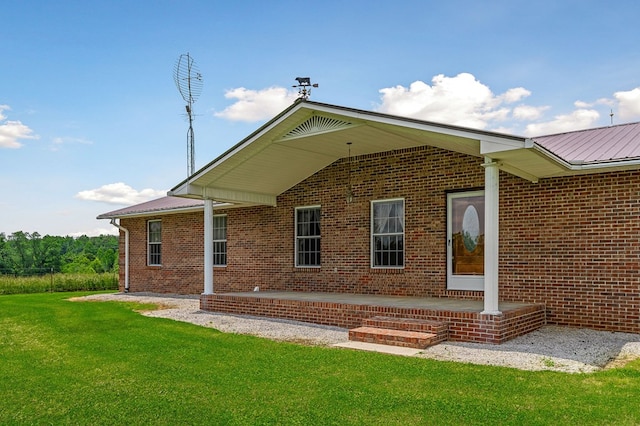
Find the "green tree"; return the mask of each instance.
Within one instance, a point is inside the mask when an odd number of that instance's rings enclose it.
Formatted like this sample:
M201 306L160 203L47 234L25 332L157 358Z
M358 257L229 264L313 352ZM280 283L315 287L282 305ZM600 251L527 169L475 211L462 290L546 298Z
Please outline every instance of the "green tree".
M10 257L10 248L8 244L6 235L4 233L0 233L0 273L8 273L12 272L12 265Z
M62 269L62 273L96 273L92 266L92 262L87 256L83 255L79 255L74 258L72 262L65 264Z
M8 236L0 232L0 274L5 273L23 275L52 272L112 272L117 271L118 261L118 236L103 235L98 237L89 237L85 235L76 238L68 236L64 237L47 235L43 237L37 232L30 233L21 231L17 231Z

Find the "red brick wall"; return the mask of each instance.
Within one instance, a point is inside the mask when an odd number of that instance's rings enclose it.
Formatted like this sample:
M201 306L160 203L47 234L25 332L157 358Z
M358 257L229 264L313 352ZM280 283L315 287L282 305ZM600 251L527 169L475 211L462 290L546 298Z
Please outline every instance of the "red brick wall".
M357 157L352 160L353 203L346 203L347 161L338 161L278 197L278 206L235 209L215 212L228 214L228 266L214 269L214 291L250 291L257 285L262 290L310 291L448 297L481 299L482 292L446 291L446 191L483 188L484 171L478 158L427 147L394 152ZM547 304L550 323L639 332L640 290L638 269L640 253L640 172L619 172L544 180L534 184L501 172L500 215L500 300ZM203 213L157 216L163 220L163 267L146 267L146 218L122 220L122 224L131 230L131 291L201 293L203 288L202 259ZM405 269L370 269L370 201L391 198L405 198ZM322 268L294 268L294 208L321 204ZM121 258L121 277L124 269Z
M640 172L632 171L547 179L533 185L503 173L501 181L500 209L500 297L505 300L527 302L544 302L547 307L547 320L551 323L600 329L640 332L640 215Z
M477 158L426 147L394 153L361 156L352 160L352 183L354 198L352 203L347 204L345 194L348 182L347 162L338 161L278 197L278 207L262 207L228 211L228 265L225 271L214 271L214 286L220 291L251 291L256 285L265 290L313 291L422 296L446 296L446 190L481 188L484 184L484 170ZM370 264L370 201L403 197L405 201L405 269L371 269ZM294 268L294 207L321 205L322 268ZM476 299L479 293L455 293Z
M130 248L130 262L129 283L131 292L143 292L147 291L163 293L198 294L203 292L203 212L198 213L174 214L137 218L121 219L121 226L129 230ZM146 226L148 220L162 219L162 266L147 266L147 237ZM124 254L125 250L124 241L124 233L120 231L120 257L119 261L120 279L120 291L124 291Z

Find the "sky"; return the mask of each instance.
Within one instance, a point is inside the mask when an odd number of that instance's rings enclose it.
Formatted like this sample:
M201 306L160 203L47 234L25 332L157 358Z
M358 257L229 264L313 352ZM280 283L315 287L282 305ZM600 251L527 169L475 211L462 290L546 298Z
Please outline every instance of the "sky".
M535 136L640 121L640 2L623 0L614 2L579 0L431 1L325 0L321 2L196 0L167 1L25 0L3 3L0 18L0 233L24 232L65 236L116 234L118 230L105 220L96 220L97 215L159 197L187 177L187 120L184 101L174 81L174 68L181 55L189 54L202 77L202 89L193 103L196 171L211 161L289 106L298 96L295 77L308 77L320 87L312 89L310 99L318 102L524 136Z

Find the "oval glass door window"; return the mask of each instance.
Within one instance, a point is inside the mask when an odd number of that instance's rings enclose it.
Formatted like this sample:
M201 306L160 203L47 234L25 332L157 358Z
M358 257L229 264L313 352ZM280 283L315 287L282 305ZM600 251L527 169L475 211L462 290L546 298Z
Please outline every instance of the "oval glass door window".
M477 247L480 234L480 223L478 213L476 209L473 205L469 205L464 212L462 224L462 233L464 246L469 252L473 252Z

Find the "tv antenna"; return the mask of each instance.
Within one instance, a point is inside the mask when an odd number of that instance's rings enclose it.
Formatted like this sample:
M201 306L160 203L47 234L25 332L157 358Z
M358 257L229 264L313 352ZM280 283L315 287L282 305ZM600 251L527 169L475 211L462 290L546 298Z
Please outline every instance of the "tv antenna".
M311 87L317 88L319 84L312 84L309 77L297 77L296 80L299 84L291 86L294 88L299 88L299 99L308 99L311 93Z
M183 99L187 103L185 107L189 123L189 127L187 133L187 157L188 177L192 175L195 171L194 138L193 122L194 118L193 109L193 104L197 99L201 92L203 83L202 76L197 67L192 57L188 53L180 55L176 63L174 70L174 81Z

